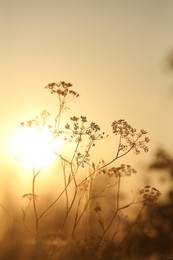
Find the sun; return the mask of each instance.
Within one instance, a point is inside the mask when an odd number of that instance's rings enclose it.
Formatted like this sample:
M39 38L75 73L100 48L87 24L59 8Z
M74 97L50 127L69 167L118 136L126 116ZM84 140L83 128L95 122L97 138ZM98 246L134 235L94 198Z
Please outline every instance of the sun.
M59 138L55 139L51 133L50 129L46 126L40 127L42 128L32 125L34 126L30 127L23 128L17 138L13 149L15 150L15 158L21 162L25 167L32 167L41 168L50 165L51 162L55 159L56 155L59 151L63 144L63 141Z

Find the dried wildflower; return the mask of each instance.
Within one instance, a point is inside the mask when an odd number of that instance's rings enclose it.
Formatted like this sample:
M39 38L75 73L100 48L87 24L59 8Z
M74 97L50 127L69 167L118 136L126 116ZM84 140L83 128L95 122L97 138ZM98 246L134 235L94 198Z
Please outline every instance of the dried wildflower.
M81 116L81 120L83 123L87 122L86 116Z
M143 189L139 190L140 195L142 196L145 202L147 202L154 203L158 201L158 200L161 195L160 191L155 188L148 185L146 185Z
M133 134L136 132L136 129L130 126L125 120L121 119L117 121L115 121L112 123L113 133L117 135L118 134L119 134L123 137L127 137L128 135Z
M136 173L136 170L129 165L121 164L121 166L119 167L113 167L104 172L104 173L108 173L106 174L111 177L111 176L120 177L127 176L131 176L131 175Z
M67 123L64 128L71 131L66 133L71 136L71 138L78 142L84 141L83 140L82 136L88 137L90 141L91 141L93 146L95 146L95 141L98 140L108 137L108 134L106 137L105 132L100 133L100 126L93 122L92 121L88 127L86 124L88 122L86 116L80 116L80 118L75 116L71 117L70 116L70 120L72 121L72 124Z
M112 126L113 132L116 135L120 135L120 137L119 152L122 151L124 152L132 149L137 156L139 154L141 150L144 150L146 153L149 150L146 144L147 143L151 140L147 137L144 138L144 140L139 140L141 137L147 133L144 129L140 130L140 132L137 132L135 128L134 128L125 121L126 120L121 119L117 121L115 121L113 122L111 126Z
M69 118L73 121L74 121L74 122L79 120L79 118L75 116Z
M74 97L78 97L80 95L75 91L70 89L69 91L69 88L73 86L72 85L71 83L67 83L63 81L58 82L60 83L54 83L56 82L50 83L44 88L47 88L51 90L51 94L56 94L60 97L65 98L70 95Z
M84 154L83 154L79 152L77 152L76 156L76 160L77 166L81 166L83 169L85 166L85 164L88 164L90 160L90 156L87 150Z

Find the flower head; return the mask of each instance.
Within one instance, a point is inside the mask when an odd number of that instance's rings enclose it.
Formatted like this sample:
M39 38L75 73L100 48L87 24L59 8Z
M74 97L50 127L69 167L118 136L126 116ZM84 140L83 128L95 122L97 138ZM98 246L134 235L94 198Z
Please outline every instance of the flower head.
M139 190L140 195L143 197L145 203L146 202L153 203L158 201L158 200L161 195L160 191L155 188L148 185L146 185L143 189Z

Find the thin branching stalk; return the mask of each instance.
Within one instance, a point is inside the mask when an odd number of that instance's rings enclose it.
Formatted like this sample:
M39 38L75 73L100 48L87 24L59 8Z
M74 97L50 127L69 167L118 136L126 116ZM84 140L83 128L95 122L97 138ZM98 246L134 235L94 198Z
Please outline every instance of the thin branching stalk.
M72 208L76 198L77 194L77 186L78 188L77 182L75 176L75 175L77 171L74 172L73 167L73 162L79 146L82 133L82 129L79 135L80 136L75 149L73 153L72 160L71 158L70 166L72 178L74 182L75 186L75 190L73 196L70 206L67 207L66 215L63 223L63 228L65 224L69 214ZM65 186L65 192L67 195L67 190L68 186L66 184Z
M75 173L77 173L77 171L78 171L80 166L84 163L87 157L87 156L89 153L93 144L93 140L92 139L88 145L88 148L85 154L85 155L82 160L77 166ZM78 186L79 186L79 185L78 184Z
M74 183L76 189L78 185L77 184L77 183L74 170L73 169L73 165L72 164L74 163L71 162L70 166L72 178L72 179Z
M66 202L66 215L68 213L69 209L69 202L68 191L67 186L66 173L65 168L66 170L65 163L61 158L61 160L63 173L64 179L65 192ZM64 224L63 222L63 226L64 228Z
M97 214L98 217L98 221L103 231L104 232L105 232L105 228L103 220L99 211Z
M63 226L64 227L67 220L69 214L72 208L76 198L77 194L77 188L75 188L75 189L71 203L68 208L64 219Z
M91 201L98 198L103 196L102 194L104 193L105 189L102 190L98 193L95 195L91 197L89 197L84 206L80 214L79 213L80 206L81 200L81 198L79 199L77 207L75 216L74 223L71 233L71 234L68 241L60 255L58 259L58 260L61 259L65 252L65 251L69 245L78 226L88 207Z
M113 163L114 162L118 159L124 156L132 150L135 145L135 142L140 138L137 138L134 142L132 146L124 153L121 155L119 155L119 150L121 149L118 149L117 153L115 158L110 161L102 166L94 170L90 175L90 177L91 177L96 173L102 170ZM78 142L72 157L71 162L70 162L60 155L58 153L58 156L69 163L71 167L73 180L74 182L76 187L81 185L82 184L86 182L88 177L86 177L77 185L75 177L75 173L73 171L72 164L73 158L74 160L75 152L77 151L79 144L79 142ZM48 210L52 208L58 201L62 195L63 195L65 191L66 193L66 189L71 184L71 179L67 184L66 188L65 187L64 189L56 199L40 214L39 219L43 217ZM119 143L118 147L120 147L121 140L121 136L120 135Z
M134 227L138 222L143 212L145 206L145 202L144 204L143 202L138 213L137 214L135 221L132 223L131 224L129 227L129 229L124 237L120 243L118 247L118 249L120 249L127 239L132 231L132 230Z
M112 224L116 217L119 211L129 207L130 206L134 204L142 203L140 202L142 201L138 201L136 202L132 201L132 202L121 207L117 208L114 214L111 219L111 220L108 225L107 227L102 234L102 235L96 245L93 253L95 254L96 252L99 248L102 242L104 237L105 237L106 234L109 230L112 225Z
M111 239L109 240L112 242L113 242L118 232L118 229L120 225L121 221L120 217L117 221L117 226L116 224L115 230Z
M109 230L113 223L115 219L120 208L119 209L119 204L120 188L120 175L118 181L117 196L117 204L116 209L109 223L105 229L104 230L97 244L96 248L98 248L103 240L105 236Z
M73 164L74 158L76 154L77 153L81 138L82 134L82 130L81 130L79 134L79 136L76 147L73 153L73 156L72 157L70 167L71 165L71 172L74 182L76 188L78 186L75 178L75 173L73 169ZM82 125L83 127L83 122ZM82 127L80 128L82 129Z
M64 103L63 100L61 104L60 102L59 111L56 117L55 118L55 124L54 129L59 131L60 130L60 126L61 118L63 111L64 107Z
M57 203L66 190L68 186L69 186L71 182L70 182L68 183L67 184L67 185L61 192L57 198L44 210L42 211L44 212L40 213L39 218L38 216L39 221L46 213L48 211Z
M90 202L93 200L100 198L98 197L103 197L103 194L104 190L101 191L95 195L91 197L89 197L85 204L85 207L84 205L82 212L81 210L81 214L79 214L79 208L81 200L80 198L78 205L76 212L75 221L74 219L74 224L71 234L72 237L74 233L85 212L88 207Z
M41 168L38 170L37 171L35 167L33 167L33 174L32 189L33 204L35 219L35 239L37 251L39 251L39 219L37 210L36 201L35 186L36 177L37 177L41 170Z
M116 156L111 160L109 162L98 168L93 171L90 176L91 176L100 171L104 169L108 166L110 165L118 159L124 156L130 152L133 148L135 145L135 141L132 146L131 144L131 146L127 151L120 155L119 154L120 150L118 149ZM86 182L87 178L86 176L80 183L79 185ZM136 140L137 141L139 138L136 139ZM119 146L120 148L120 144L119 142Z
M117 211L119 209L120 197L120 189L121 177L122 176L118 175L118 179L117 188Z
M90 201L90 200L87 202L80 215L79 216L79 212L80 200L79 200L77 208L75 217L74 224L70 237L71 238L69 238L67 243L63 249L63 250L58 258L58 260L61 259L65 252L65 251L68 247L71 242L72 238L79 223L81 219L85 212L86 208L87 208Z
M71 210L72 209L76 198L79 185L77 185L75 178L74 176L75 184L75 188L72 200L71 199L71 203L70 205L67 209L67 213L64 220L63 224L63 228L65 224L69 214ZM77 167L75 172L74 175L75 176L81 164L84 162L87 155L85 155L82 161ZM89 153L90 147L91 149L92 141L89 146L87 152L86 150L86 154ZM73 171L72 167L71 170ZM67 191L68 190L64 191L67 192Z

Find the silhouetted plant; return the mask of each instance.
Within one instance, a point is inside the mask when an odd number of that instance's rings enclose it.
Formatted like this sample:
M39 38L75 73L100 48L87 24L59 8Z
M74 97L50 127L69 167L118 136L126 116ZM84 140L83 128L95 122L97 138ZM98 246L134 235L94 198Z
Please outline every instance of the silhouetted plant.
M137 155L142 151L147 152L149 139L146 135L146 131L142 129L138 131L123 119L116 120L111 124L113 135L116 135L115 153L113 158L107 162L103 160L104 154L99 155L103 158L97 164L91 156L91 149L96 146L98 141L105 140L109 137L105 132L101 130L100 126L94 122L89 123L86 116L71 116L68 122L63 127L62 122L62 117L68 101L79 97L78 93L72 89L72 84L62 81L58 83L49 83L46 87L51 93L57 97L58 105L58 109L56 117L51 122L51 115L46 109L38 116L31 120L21 123L22 127L29 128L35 127L41 129L46 127L54 139L61 138L64 142L64 147L71 148L69 154L54 151L61 163L61 171L64 181L64 187L49 205L45 206L42 210L38 209L37 202L38 195L35 190L36 181L39 182L37 178L41 173L41 167L33 166L32 191L21 196L29 201L26 208L22 210L22 219L20 222L26 225L26 219L29 207L33 204L35 228L35 240L38 254L36 258L45 259L38 253L44 250L49 259L74 259L79 259L82 253L84 259L91 258L96 259L100 257L100 253L104 251L105 246L115 240L121 224L121 217L120 212L136 204L141 204L141 209L148 203L156 203L160 196L160 192L154 187L146 186L138 191L138 195L126 203L121 198L121 182L122 178L128 177L137 172L132 166L127 164L115 165L116 161L131 152ZM65 199L65 212L61 228L59 223L55 223L54 231L55 241L60 241L60 233L68 234L63 243L57 242L57 246L53 246L53 242L48 245L40 234L40 222L50 211L50 209L55 208L57 212L61 212L62 210L58 203L62 197ZM104 207L101 202L107 197L109 200L111 190L116 197L113 208L108 217L105 217ZM98 181L104 177L106 181L103 186L99 189ZM80 226L84 232L83 236L78 229ZM97 226L91 230L90 225ZM50 218L47 218L48 223ZM56 236L57 226L58 231ZM50 230L47 230L48 235ZM73 247L74 243L76 248Z
M163 195L168 195L167 199L160 201L160 203L153 203L157 198L159 194L159 191L152 188L148 185L147 185L139 191L146 200L145 207L141 208L141 211L139 211L138 220L133 222L129 221L128 219L124 219L123 224L126 235L119 245L112 244L106 247L104 251L104 255L110 253L110 259L114 259L112 254L115 254L115 248L119 252L118 259L158 259L169 260L173 259L173 251L172 247L173 239L173 210L172 187L167 187L167 194L166 193ZM155 153L153 158L148 167L148 174L152 177L152 172L156 170L158 179L160 178L160 174L164 174L164 178L169 180L169 184L173 183L173 177L172 173L173 169L173 159L170 153L169 153L162 148L158 148ZM167 185L166 182L161 182L161 185Z

